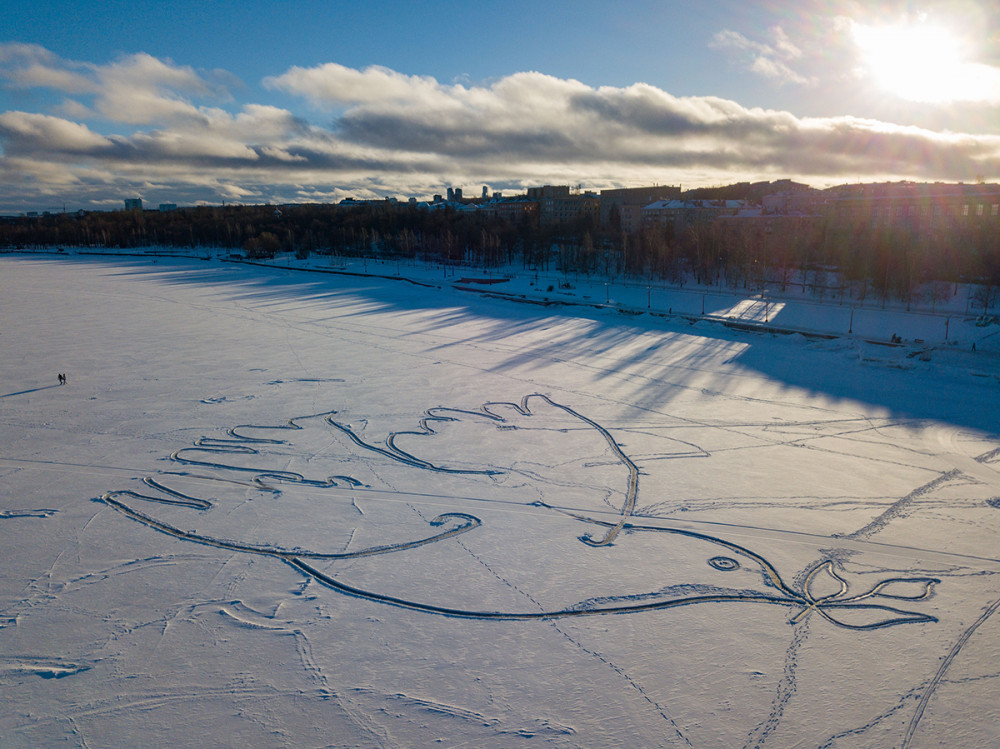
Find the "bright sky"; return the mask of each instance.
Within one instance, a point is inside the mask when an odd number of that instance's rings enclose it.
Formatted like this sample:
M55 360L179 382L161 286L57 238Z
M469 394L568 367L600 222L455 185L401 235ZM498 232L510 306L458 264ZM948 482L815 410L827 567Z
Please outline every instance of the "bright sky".
M120 207L124 196L177 204L336 201L344 197L429 196L452 185L478 195L483 185L508 192L539 184L580 184L593 189L650 184L706 185L789 177L820 187L847 182L899 179L957 181L1000 180L1000 8L994 0L859 2L852 0L620 0L466 2L316 1L188 2L48 0L5 7L0 30L0 212Z

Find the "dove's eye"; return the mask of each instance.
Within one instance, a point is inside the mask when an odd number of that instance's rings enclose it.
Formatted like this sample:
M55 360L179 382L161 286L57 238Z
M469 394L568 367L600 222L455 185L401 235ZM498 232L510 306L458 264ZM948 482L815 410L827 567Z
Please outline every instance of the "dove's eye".
M737 560L723 556L717 556L708 560L709 565L721 571L732 571L738 569L740 566Z

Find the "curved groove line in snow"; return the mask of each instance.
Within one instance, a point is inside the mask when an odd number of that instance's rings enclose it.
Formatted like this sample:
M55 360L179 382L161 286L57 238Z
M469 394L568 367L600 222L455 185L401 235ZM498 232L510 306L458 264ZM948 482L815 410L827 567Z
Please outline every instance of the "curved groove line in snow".
M901 748L906 749L910 746L918 725L931 698L943 679L945 674L960 651L980 626L1000 608L1000 598L985 609L983 613L962 635L942 661L938 670L932 678L923 693L907 728Z
M310 479L291 471L263 471L250 467L190 457L190 452L212 455L260 455L254 445L283 445L284 440L247 434L247 430L302 430L299 420L320 417L361 447L407 465L426 471L494 475L503 472L498 468L460 469L438 465L401 449L395 442L401 436L427 437L436 434L435 424L471 417L502 423L507 421L497 410L510 409L520 416L532 417L532 399L537 399L595 429L628 472L628 486L620 517L614 522L594 519L579 513L538 502L533 504L593 526L606 529L600 539L586 533L579 539L591 547L610 546L623 531L659 533L702 540L757 564L765 587L775 589L775 594L738 591L691 595L676 599L636 602L600 606L583 602L569 608L530 612L467 610L397 597L353 587L303 561L307 559L331 562L401 552L441 541L478 528L483 522L474 515L460 512L441 514L428 523L440 531L412 541L374 546L354 552L322 552L216 538L179 528L121 502L123 497L205 511L213 507L213 502L176 491L149 477L143 481L161 497L127 490L106 492L100 499L126 516L159 531L181 539L238 552L275 557L287 563L326 586L347 595L433 614L478 619L529 620L654 611L697 603L720 602L766 603L799 609L790 620L793 625L814 612L835 625L849 629L868 630L908 623L935 622L936 617L876 602L875 597L901 601L917 601L930 597L937 578L886 578L861 595L848 595L848 583L836 572L833 560L823 560L807 572L800 591L788 585L768 559L746 548L721 538L688 530L641 525L631 522L638 492L638 468L604 426L543 394L526 394L519 403L501 401L485 403L476 411L439 406L426 410L416 430L391 432L382 446L366 442L348 426L334 420L335 410L294 418L279 426L238 425L227 430L225 438L200 437L193 446L175 451L169 458L179 464L255 473L250 483L267 490L266 479L325 488L345 483L357 486L361 483L349 476L332 476L322 480ZM922 592L914 595L893 595L885 590L895 583L918 584ZM740 568L737 560L715 556L707 562L722 572ZM836 592L815 596L811 590L819 577L835 582ZM868 620L860 623L842 620L845 611Z

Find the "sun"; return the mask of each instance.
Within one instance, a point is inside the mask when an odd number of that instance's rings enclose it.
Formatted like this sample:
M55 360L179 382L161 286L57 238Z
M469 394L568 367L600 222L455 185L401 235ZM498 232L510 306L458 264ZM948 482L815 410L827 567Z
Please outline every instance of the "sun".
M973 76L968 75L968 64L964 58L959 40L947 29L924 20L918 23L875 26L853 24L853 35L868 70L883 89L901 98L918 102L938 103L976 98L976 92L971 90Z

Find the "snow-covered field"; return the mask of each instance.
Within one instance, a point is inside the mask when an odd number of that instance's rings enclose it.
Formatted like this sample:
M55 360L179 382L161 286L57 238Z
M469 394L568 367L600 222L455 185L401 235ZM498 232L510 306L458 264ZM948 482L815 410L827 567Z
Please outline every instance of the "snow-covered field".
M395 280L309 273L203 260L0 256L0 695L0 746L409 746L978 747L1000 743L1000 615L1000 370L995 347L966 345L984 332L953 319L948 342L934 348L881 346L848 336L825 340L742 331L677 315L628 315L594 307L546 307ZM877 329L914 324L895 317Z

